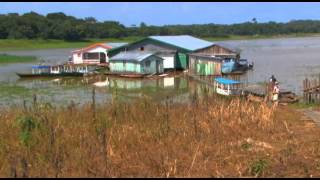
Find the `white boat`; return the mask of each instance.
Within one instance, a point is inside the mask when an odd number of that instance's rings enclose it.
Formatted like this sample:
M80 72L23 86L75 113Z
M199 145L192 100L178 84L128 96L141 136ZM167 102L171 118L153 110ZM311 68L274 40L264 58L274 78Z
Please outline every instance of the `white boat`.
M240 95L241 93L239 89L241 83L239 81L231 80L233 79L219 78L215 78L214 85L215 92L219 94L227 96L234 95Z

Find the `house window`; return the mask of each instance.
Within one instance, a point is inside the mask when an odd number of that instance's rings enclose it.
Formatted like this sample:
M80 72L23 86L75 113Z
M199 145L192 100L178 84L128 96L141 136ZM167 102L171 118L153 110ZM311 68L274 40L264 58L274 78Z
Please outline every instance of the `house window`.
M83 59L99 59L99 53L84 53L83 55Z

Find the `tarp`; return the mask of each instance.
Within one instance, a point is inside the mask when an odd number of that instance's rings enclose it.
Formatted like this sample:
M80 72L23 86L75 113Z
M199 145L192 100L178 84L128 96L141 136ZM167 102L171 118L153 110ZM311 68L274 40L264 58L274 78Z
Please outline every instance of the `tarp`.
M222 78L215 78L215 81L219 82L217 83L226 84L238 84L241 82L230 79Z
M32 66L33 69L46 69L50 68L50 66Z

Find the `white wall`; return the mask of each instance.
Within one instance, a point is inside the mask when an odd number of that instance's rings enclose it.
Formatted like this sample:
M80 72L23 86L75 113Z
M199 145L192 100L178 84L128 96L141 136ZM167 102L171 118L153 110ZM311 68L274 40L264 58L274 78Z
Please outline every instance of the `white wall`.
M161 56L164 60L163 63L163 68L166 69L170 68L174 68L174 56L165 56L167 57Z
M73 53L72 57L73 59L73 63L76 64L82 64L83 62L82 57L82 53Z
M89 51L86 51L90 53L98 52L98 53L102 52L106 54L106 62L109 62L109 58L107 56L107 49L99 46L95 47L97 48L90 49ZM83 63L82 54L83 53L79 53L79 55L78 57L78 53L73 53L72 57L73 59L73 63L76 64L81 64Z

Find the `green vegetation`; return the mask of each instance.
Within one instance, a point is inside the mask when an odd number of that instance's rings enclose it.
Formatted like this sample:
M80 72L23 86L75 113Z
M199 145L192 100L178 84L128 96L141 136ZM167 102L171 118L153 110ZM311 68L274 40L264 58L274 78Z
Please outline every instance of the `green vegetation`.
M0 39L0 51L15 50L21 50L44 49L48 49L69 48L80 48L85 47L91 45L95 43L108 42L128 42L128 43L136 41L145 37L141 36L128 36L130 37L116 38L90 39L75 41L69 41L53 39ZM260 35L254 36L250 35L246 36L238 35L233 35L222 37L204 37L203 39L210 41L217 41L240 40L262 39L281 38L305 37L320 36L320 33L298 33L300 34L280 35Z
M16 63L33 62L37 60L38 59L34 56L18 56L14 55L0 54L0 64L3 63Z
M285 23L278 23L274 22L260 23L254 18L250 21L241 23L228 25L220 24L203 24L181 25L170 25L158 26L148 25L142 22L137 26L127 27L116 21L110 21L98 22L94 17L89 17L82 19L66 15L60 12L56 13L50 13L45 16L33 12L20 15L17 13L12 13L0 15L0 39L55 39L71 41L77 41L94 38L97 39L114 38L137 37L135 36L145 37L151 35L176 35L187 34L203 38L210 37L215 40L222 39L220 40L230 39L265 38L283 36L303 36L310 33L315 34L320 33L320 21L316 20L295 20Z
M261 176L262 174L265 170L267 166L267 161L263 159L259 159L258 161L253 162L253 164L251 166L250 170L251 174L257 176Z
M31 95L32 90L28 88L21 86L12 84L2 83L4 82L0 83L0 97L4 97L17 96L24 96Z
M290 107L300 109L309 108L320 108L320 104L314 103L308 103L301 102L297 103L289 104L289 106L292 106Z

